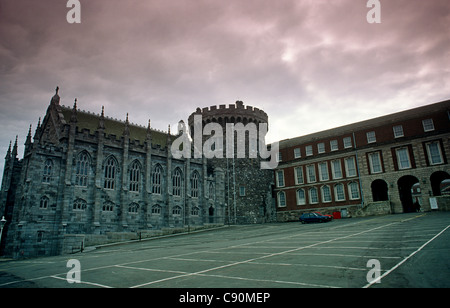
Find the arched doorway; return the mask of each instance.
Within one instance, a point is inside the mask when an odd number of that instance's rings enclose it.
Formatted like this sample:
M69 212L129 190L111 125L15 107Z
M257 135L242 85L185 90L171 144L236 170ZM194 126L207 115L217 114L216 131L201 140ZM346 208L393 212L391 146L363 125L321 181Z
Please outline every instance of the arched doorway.
M388 186L386 182L383 180L379 179L372 182L371 187L373 200L374 202L383 201L387 201L388 199Z
M214 223L214 208L215 207L211 206L209 208L209 223Z
M450 179L450 175L446 172L442 171L437 171L432 174L430 178L432 188L433 196L440 196L442 195L441 188L441 183L445 180L446 180Z
M400 178L397 183L398 185L400 199L402 203L403 211L405 213L415 212L418 206L414 204L412 190L414 184L419 183L419 180L413 176L408 175ZM417 194L420 193L420 186L415 185L414 196L417 197Z

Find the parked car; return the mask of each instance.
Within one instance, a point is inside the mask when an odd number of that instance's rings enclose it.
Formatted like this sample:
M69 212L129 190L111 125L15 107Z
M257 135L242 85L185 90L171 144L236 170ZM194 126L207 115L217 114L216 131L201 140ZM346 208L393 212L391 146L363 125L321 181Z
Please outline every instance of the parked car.
M329 220L333 220L335 218L331 215L325 214L323 214L319 212L314 212L317 214L321 216L325 216L329 218Z
M299 220L303 223L318 222L327 222L331 220L330 217L325 216L317 214L318 213L305 213L301 215Z

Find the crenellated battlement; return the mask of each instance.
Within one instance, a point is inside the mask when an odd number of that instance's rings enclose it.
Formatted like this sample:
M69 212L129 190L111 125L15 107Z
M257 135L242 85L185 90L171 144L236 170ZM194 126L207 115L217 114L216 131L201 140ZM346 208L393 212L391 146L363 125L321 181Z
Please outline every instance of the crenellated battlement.
M224 104L201 108L197 108L195 112L190 115L188 120L189 126L193 126L194 116L197 115L201 115L202 117L203 125L211 122L216 122L220 124L231 123L237 123L241 122L244 124L250 123L252 122L256 124L263 123L268 123L268 115L262 110L256 107L250 106L245 106L242 101L236 101L236 103L227 105Z

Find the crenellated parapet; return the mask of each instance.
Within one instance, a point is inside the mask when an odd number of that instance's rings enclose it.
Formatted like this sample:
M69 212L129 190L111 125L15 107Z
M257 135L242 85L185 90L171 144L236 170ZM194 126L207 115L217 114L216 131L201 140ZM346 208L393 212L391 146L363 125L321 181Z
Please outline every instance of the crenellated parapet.
M224 125L227 123L242 123L245 125L248 123L254 123L257 125L261 123L268 123L268 115L262 110L258 108L251 106L245 106L242 101L236 101L236 103L227 105L212 106L203 108L197 108L196 112L193 113L189 116L188 121L189 126L193 131L194 117L196 115L202 115L202 124L205 125L212 122L217 123Z

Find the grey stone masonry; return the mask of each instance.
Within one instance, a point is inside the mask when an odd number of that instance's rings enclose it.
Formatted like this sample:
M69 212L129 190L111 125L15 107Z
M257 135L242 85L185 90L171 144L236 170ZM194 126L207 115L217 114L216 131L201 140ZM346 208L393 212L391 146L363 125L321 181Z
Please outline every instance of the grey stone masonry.
M78 110L77 100L72 108L60 105L58 90L52 98L42 122L39 120L33 138L30 129L26 140L23 159L17 159L17 139L13 149L9 150L5 158L5 166L2 184L0 211L7 216L8 223L4 231L2 253L16 258L59 254L77 248L81 238L110 233L127 233L148 232L165 228L178 228L201 226L205 224L224 224L225 208L224 170L217 168L208 173L206 159L176 159L171 156L170 146L176 136L166 132L151 129L150 121L147 127L130 123L127 115L125 121L105 117L104 108L100 114Z

